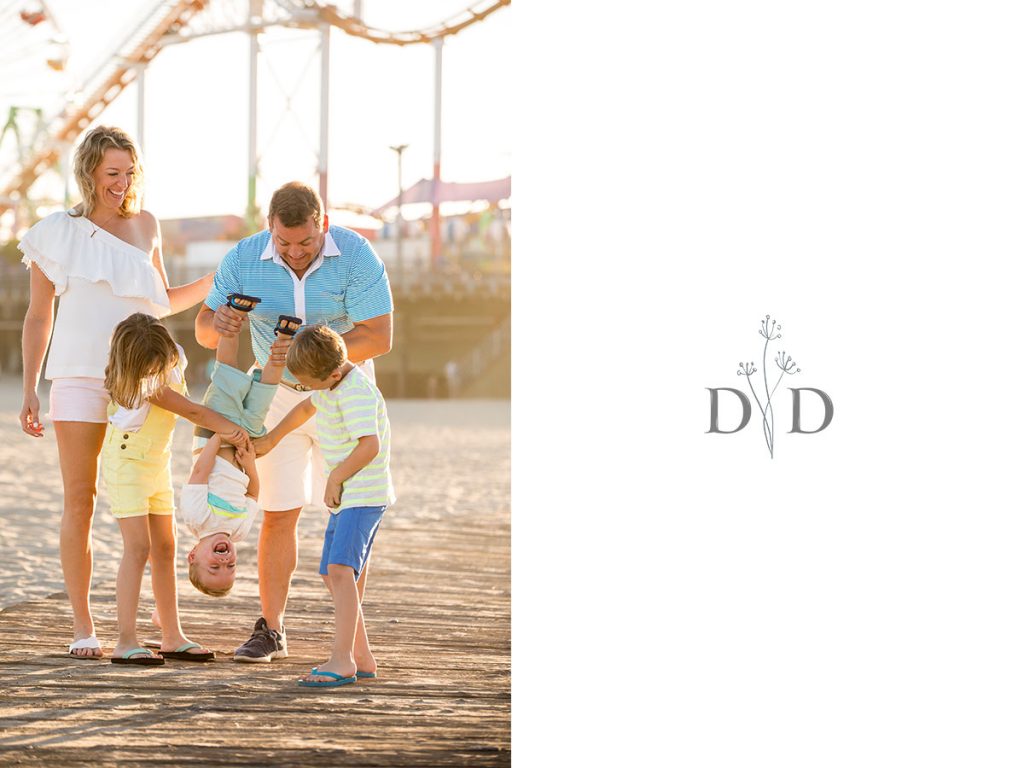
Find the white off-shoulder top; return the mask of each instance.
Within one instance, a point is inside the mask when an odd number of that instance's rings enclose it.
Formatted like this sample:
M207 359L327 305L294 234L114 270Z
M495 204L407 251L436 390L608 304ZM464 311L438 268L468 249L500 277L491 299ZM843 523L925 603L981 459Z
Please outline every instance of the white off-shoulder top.
M110 339L117 324L137 311L161 318L171 313L166 288L148 253L93 225L88 219L61 211L45 217L27 231L19 244L26 267L35 263L52 283L60 300L52 336L45 378L82 377L103 378L109 352Z

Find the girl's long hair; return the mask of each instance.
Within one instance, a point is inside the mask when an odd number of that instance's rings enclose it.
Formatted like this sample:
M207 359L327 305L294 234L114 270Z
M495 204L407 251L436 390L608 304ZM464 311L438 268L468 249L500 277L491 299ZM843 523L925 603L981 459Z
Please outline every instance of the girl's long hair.
M179 359L178 349L166 328L154 317L141 313L135 313L117 325L112 337L108 363L106 367L104 384L114 402L126 408L138 408L143 400L168 383L169 376ZM156 378L156 387L144 393L144 383L152 378Z

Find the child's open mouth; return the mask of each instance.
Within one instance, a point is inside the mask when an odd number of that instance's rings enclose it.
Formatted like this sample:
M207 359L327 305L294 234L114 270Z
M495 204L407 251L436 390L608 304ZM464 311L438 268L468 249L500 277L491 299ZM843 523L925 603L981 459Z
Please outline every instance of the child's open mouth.
M230 550L230 547L227 541L221 541L216 544L213 549L214 554L223 555L229 554Z

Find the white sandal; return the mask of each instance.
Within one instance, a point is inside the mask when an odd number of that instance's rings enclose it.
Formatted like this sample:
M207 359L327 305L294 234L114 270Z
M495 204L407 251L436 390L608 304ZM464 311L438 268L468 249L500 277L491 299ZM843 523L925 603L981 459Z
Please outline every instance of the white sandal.
M103 658L101 645L94 633L93 635L74 641L69 644L69 656L78 659L99 659ZM87 655L75 654L74 651L83 649L96 650L101 650L101 655Z

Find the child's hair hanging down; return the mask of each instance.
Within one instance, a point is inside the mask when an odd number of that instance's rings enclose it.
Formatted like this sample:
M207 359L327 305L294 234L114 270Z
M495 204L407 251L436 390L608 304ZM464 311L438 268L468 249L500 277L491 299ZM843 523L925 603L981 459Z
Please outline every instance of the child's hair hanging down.
M104 384L114 402L126 408L137 408L152 392L145 390L156 382L155 390L167 384L171 372L179 360L178 350L167 329L154 317L141 313L135 313L119 324L115 330L111 341L109 361L106 367Z

